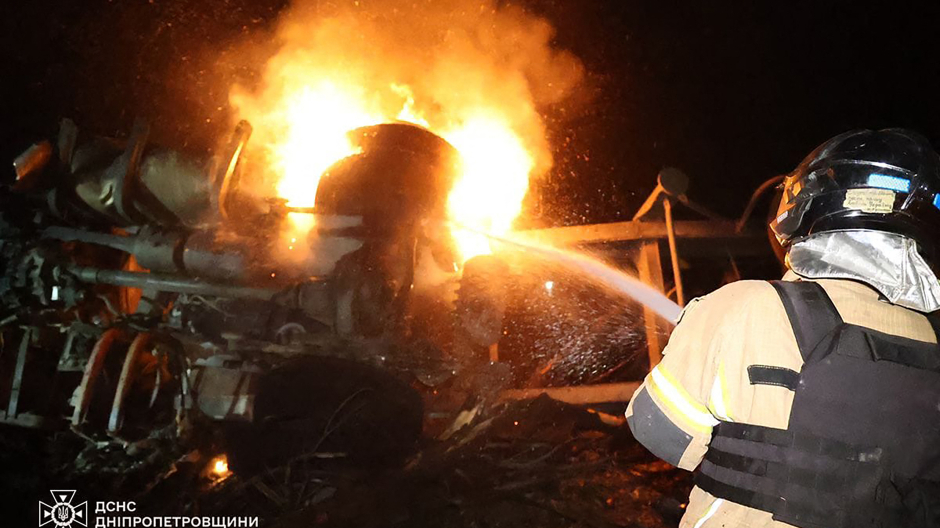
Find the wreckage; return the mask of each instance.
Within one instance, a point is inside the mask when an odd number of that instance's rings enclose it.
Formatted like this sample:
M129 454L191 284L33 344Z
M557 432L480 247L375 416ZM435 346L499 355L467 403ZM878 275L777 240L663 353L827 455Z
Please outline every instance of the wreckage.
M252 127L242 121L221 153L205 161L150 144L147 125L138 122L127 140L89 136L65 119L55 141L36 143L15 160L16 181L0 195L0 331L0 423L31 428L71 431L97 443L125 446L158 433L177 441L194 423L228 432L230 455L246 466L269 461L260 452L282 457L322 440L323 430L347 419L362 425L382 449L405 449L422 431L421 399L411 385L433 384L458 372L467 350L486 349L498 336L486 309L464 299L463 330L453 331L459 268L450 232L440 226L457 153L446 141L422 128L404 124L382 124L349 132L359 152L336 163L322 176L315 208L295 208L250 186L252 171L245 155ZM298 223L313 227L297 231Z

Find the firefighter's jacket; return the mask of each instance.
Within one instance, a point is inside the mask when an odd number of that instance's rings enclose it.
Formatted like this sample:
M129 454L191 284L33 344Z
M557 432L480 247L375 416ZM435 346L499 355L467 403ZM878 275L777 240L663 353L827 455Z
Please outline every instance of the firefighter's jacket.
M723 460L714 456L719 450L711 442L738 434L730 443L749 444L756 432L771 436L789 428L796 386L810 364L805 362L792 325L777 284L761 281L739 281L691 302L685 309L664 351L663 361L653 369L635 395L627 410L628 423L638 441L663 460L690 471L702 465L679 528L739 528L784 527L798 524L822 528L833 527L812 519L791 524L776 520L770 510L780 507L779 501L769 507L747 493L747 500L734 501L729 498L743 495L727 492L706 476L700 479L710 463L753 472L754 460ZM832 313L847 325L917 346L936 348L937 336L930 320L922 314L881 300L877 292L864 284L846 280L819 280ZM904 402L906 387L896 387L898 402ZM933 468L940 466L940 445L936 446ZM783 281L801 280L790 272ZM859 394L867 394L868 387L855 387ZM929 425L934 433L940 429L935 422ZM818 423L819 428L825 431L826 423ZM793 519L804 519L798 511ZM940 400L936 417L940 421ZM713 448L703 465L711 443ZM743 506L749 501L758 507ZM853 525L844 521L833 525ZM743 435L733 431L747 429ZM897 526L888 521L883 526Z

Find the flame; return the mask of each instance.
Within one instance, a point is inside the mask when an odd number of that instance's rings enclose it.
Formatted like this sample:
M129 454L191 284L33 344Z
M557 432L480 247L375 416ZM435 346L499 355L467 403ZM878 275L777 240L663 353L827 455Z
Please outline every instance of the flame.
M404 103L400 112L398 113L397 120L416 124L429 129L430 126L426 119L416 112L414 108L415 103L412 90L406 85L392 83L390 86L393 92L405 99Z
M368 102L357 97L357 87L340 85L335 80L319 79L299 86L285 98L271 117L282 121L283 138L266 146L278 180L275 191L293 207L313 207L320 176L334 163L358 152L346 132L359 127L393 121L403 121L422 126L441 136L456 148L461 158L460 169L447 200L451 231L462 260L490 252L489 241L483 233L506 234L522 210L522 203L529 186L529 176L535 164L534 159L507 120L494 111L481 109L472 113L459 124L432 127L416 108L411 87L393 82L388 90L403 100L400 109L390 114L369 111ZM293 251L297 240L313 227L312 215L299 213L289 213L293 228L281 236L290 242L287 249Z
M358 149L347 136L347 131L382 120L382 116L368 111L353 86L344 86L330 79L312 79L299 84L286 94L264 121L269 127L272 120L281 133L267 145L268 157L277 179L276 193L292 207L313 207L320 178L326 169L340 159L357 153ZM280 235L280 247L288 249L290 261L299 262L306 258L309 252L306 244L298 244L297 239L304 240L314 225L314 215L304 213L288 213L289 223Z
M455 244L462 259L491 251L484 233L504 235L520 215L531 177L543 174L551 167L551 156L540 108L563 101L582 77L581 65L571 54L553 48L553 30L548 22L515 6L504 6L495 0L443 0L434 3L404 4L390 0L325 5L311 0L293 0L277 31L278 51L266 62L259 84L253 87L234 86L229 97L239 119L247 119L255 127L251 144L264 146L265 182L258 193L274 192L294 207L313 207L320 178L330 165L356 152L346 133L356 128L397 121L419 125L451 142L462 158L461 169L447 197L447 211ZM312 215L290 214L294 230L282 236L284 249L299 248L313 224Z
M285 134L283 141L270 146L276 166L281 176L277 186L278 195L288 200L288 206L313 207L320 175L331 165L342 158L358 153L356 148L345 134L350 130L382 120L381 116L370 114L351 89L342 89L332 80L325 79L299 86L296 92L289 95L283 103L283 114Z
M461 170L448 198L448 213L453 224L452 233L457 243L458 249L464 260L490 252L489 240L484 234L503 235L510 230L514 221L521 213L523 200L529 188L529 176L534 166L534 160L521 141L505 121L494 115L481 114L470 118L463 126L440 134L457 149L461 156Z
M228 464L227 457L224 453L215 457L209 463L210 474L216 478L225 478L231 474Z

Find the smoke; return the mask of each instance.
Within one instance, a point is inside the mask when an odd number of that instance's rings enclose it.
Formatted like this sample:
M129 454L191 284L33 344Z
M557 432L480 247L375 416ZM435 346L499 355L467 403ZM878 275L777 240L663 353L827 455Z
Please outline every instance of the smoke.
M549 22L518 7L490 0L421 0L405 3L392 0L362 0L351 2L323 2L316 0L297 0L282 15L275 35L279 50L266 64L260 83L255 87L235 86L229 95L239 119L248 119L256 129L251 143L278 144L288 132L292 101L305 90L341 92L345 101L354 101L357 108L342 125L345 129L398 118L418 122L439 133L455 129L476 116L496 117L510 128L533 158L530 176L541 176L551 168L552 158L542 111L565 100L583 79L583 65L570 53L553 47L554 30ZM322 119L338 119L330 114Z

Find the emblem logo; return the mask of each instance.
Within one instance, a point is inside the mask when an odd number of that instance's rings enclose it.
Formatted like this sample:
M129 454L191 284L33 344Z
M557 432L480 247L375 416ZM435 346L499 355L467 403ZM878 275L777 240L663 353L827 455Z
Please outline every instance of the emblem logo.
M53 498L53 504L49 505L41 501L39 503L39 526L42 527L52 523L58 528L70 528L74 526L87 527L87 501L74 505L72 504L76 491L74 490L51 490L50 492Z

